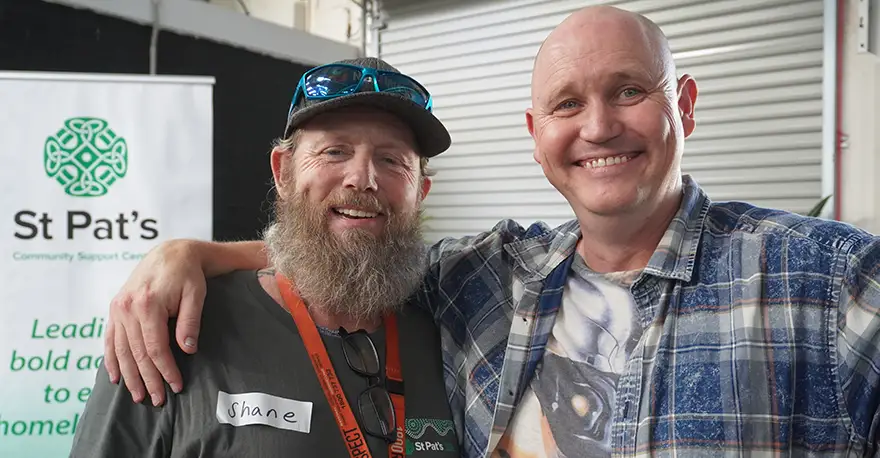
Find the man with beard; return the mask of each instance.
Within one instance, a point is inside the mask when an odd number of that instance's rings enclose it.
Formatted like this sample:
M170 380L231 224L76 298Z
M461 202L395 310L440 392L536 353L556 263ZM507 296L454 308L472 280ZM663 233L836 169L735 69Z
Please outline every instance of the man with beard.
M713 202L681 168L685 139L695 130L696 81L688 74L677 75L672 53L659 27L646 18L607 5L577 10L551 32L538 53L532 76L532 100L524 119L536 145L533 155L549 181L567 200L577 218L555 229L538 222L526 228L509 219L476 236L442 240L431 247L425 281L416 298L440 323L445 373L454 417L463 419L462 449L465 457L522 458L629 456L723 457L762 456L876 457L880 448L880 238L848 225L735 202ZM260 262L257 245L170 244L145 260L111 309L111 323L127 334L118 363L123 364L129 344L141 349L136 366L150 385L164 377L172 383L182 383L167 355L167 336L142 330L142 324L163 328L168 315L177 313L182 288L197 289L204 281L200 260L219 270L233 268L242 256ZM197 323L187 322L177 327L177 343L192 352L185 339L197 337ZM180 316L201 310L200 300L190 298L180 306ZM117 352L109 345L107 364L114 365ZM138 374L123 370L127 377L139 384ZM134 302L137 316L124 309Z
M239 270L208 281L200 352L193 356L177 353L175 359L190 385L163 408L131 403L123 386L111 384L105 371L99 373L72 446L71 456L91 458L133 456L190 457L386 456L453 457L457 448L441 370L439 337L430 316L416 307L400 308L419 285L424 267L420 204L431 186L426 160L449 148L448 133L431 112L431 97L419 83L377 59L360 59L319 66L305 73L295 92L285 132L270 155L277 193L275 222L265 232L264 239L272 269Z

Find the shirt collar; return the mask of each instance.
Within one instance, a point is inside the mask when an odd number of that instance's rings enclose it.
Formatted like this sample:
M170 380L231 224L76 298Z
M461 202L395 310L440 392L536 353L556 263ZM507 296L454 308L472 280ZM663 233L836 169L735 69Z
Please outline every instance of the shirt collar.
M711 202L708 197L691 176L683 175L683 195L678 211L670 223L644 271L660 277L689 281L692 274L705 219ZM506 244L503 248L535 279L543 279L564 260L573 254L581 234L577 220L572 220L552 230L546 230L535 236Z
M644 271L661 277L681 280L687 282L691 278L706 216L711 202L705 193L689 175L683 175L683 195L678 211L670 223Z

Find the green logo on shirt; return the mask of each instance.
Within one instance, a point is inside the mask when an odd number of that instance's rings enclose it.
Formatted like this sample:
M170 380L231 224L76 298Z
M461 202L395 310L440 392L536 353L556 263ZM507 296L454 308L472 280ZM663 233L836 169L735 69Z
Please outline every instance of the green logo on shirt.
M59 183L68 195L76 197L97 197L105 195L112 184L126 175L128 164L128 148L125 139L116 134L103 119L87 117L77 117L66 120L62 128L56 133L48 137L44 146L44 168L47 175Z
M406 442L406 454L411 455L417 452L426 451L434 451L455 452L457 449L453 440L447 437L454 428L453 422L449 420L426 419L411 418L406 420L406 432L408 440Z

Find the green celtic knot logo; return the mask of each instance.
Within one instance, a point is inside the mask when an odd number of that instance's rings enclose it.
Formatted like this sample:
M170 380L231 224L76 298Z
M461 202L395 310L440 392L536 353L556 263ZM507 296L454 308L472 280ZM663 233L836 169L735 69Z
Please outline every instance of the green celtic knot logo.
M63 127L54 135L47 138L44 148L44 167L48 176L58 182L67 194L76 197L97 197L105 195L113 183L125 176L128 164L128 150L126 141L115 133L104 119L86 117L77 117L66 120Z

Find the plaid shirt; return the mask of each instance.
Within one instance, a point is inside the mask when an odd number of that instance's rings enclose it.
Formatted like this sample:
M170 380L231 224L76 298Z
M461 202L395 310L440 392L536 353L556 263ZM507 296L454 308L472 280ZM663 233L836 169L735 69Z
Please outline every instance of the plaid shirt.
M647 266L632 287L644 332L618 383L611 433L614 456L776 456L785 455L839 457L878 456L880 387L880 238L847 225L738 203L712 203L693 180L686 176L682 204ZM552 329L580 231L576 220L552 230L539 222L525 229L508 219L480 236L441 240L430 249L430 272L417 300L432 312L441 327L445 379L464 457L485 457L494 449L539 364Z

